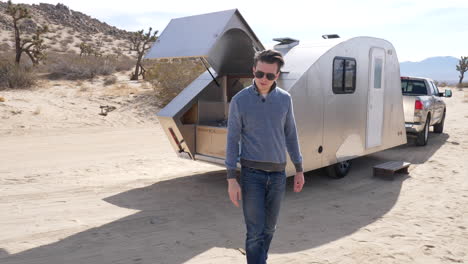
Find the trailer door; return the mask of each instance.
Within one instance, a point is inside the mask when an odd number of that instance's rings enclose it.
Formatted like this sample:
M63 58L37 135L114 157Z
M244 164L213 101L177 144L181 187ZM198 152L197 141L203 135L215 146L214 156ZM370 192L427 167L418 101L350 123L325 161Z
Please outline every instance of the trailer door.
M384 67L385 63L385 51L380 48L372 48L370 52L370 59L369 63L370 67L369 75L368 96L367 124L366 133L366 148L370 148L380 146L382 143L382 136L384 101L385 77L384 75L385 71Z

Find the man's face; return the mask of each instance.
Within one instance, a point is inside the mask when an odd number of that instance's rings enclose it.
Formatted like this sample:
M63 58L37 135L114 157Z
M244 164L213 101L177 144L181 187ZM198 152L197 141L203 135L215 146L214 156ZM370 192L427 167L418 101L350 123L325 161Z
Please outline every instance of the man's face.
M276 81L279 76L278 67L277 63L268 63L260 61L258 61L256 66L253 67L254 79L258 89L263 92L268 92L271 87L275 80ZM257 78L255 73L259 71L264 73L262 78ZM266 76L271 74L275 76L274 80L269 80Z

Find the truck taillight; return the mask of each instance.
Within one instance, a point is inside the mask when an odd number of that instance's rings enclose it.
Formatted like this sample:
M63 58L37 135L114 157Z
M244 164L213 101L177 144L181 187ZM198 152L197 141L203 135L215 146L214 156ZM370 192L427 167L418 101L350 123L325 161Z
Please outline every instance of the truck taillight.
M415 103L415 109L417 110L421 110L423 109L423 105L421 101L420 100L416 100Z

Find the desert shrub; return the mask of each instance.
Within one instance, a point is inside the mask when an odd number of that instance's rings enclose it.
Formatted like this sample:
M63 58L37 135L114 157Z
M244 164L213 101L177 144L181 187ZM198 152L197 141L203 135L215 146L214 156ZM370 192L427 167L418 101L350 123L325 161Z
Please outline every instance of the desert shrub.
M197 77L206 70L199 60L191 58L186 58L182 59L174 59L170 60L166 59L144 62L144 67L146 68L145 79L146 80L151 82L155 91L155 93L161 107L166 105Z
M8 42L3 42L5 43L1 43L0 46L0 50L5 51L7 51L11 49L12 48L9 44Z
M115 65L116 68L114 69L118 72L124 71L128 71L130 70L135 66L136 60L137 59L133 58L123 55L119 56L116 56L114 57Z
M65 41L69 43L69 44L74 42L75 39L74 36L70 35L68 36L63 40Z
M110 37L106 36L102 38L102 40L103 42L112 43L114 40Z
M68 41L65 40L61 40L60 42L60 46L62 50L62 51L66 51L68 48L68 43L69 45Z
M435 84L439 87L446 87L449 85L445 82L442 82Z
M468 88L468 82L461 82L463 83L459 83L455 86L458 88L460 89L458 90L462 90L464 88Z
M107 76L119 71L128 71L134 66L134 59L124 56L120 57L112 56L83 56L81 57L77 54L68 50L68 53L58 53L50 52L44 66L41 66L41 71L49 73L49 79L59 79L78 80L91 79L100 75Z
M79 55L71 54L66 54L68 55L58 56L48 61L49 79L63 79L72 80L87 79L91 79L99 75L108 75L112 74L115 70L115 65L114 60L102 57L86 56L80 57Z
M8 88L28 88L34 85L36 81L36 76L32 69L32 67L28 66L17 65L12 61L0 59L0 90Z
M110 76L104 79L104 85L106 86L114 84L117 82L117 77L112 75L113 76Z

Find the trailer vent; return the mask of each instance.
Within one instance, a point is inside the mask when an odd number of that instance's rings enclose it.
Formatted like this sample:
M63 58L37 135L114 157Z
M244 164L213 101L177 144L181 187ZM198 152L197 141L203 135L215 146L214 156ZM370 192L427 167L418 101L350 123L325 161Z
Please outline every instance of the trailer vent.
M299 44L299 40L291 38L286 37L284 38L275 38L272 40L280 42L273 47L273 48L283 54L283 56L287 54L291 49Z
M275 41L281 42L276 45L286 45L294 43L299 43L299 40L291 38L286 37L284 38L276 38L272 39Z
M339 38L341 37L337 34L330 34L326 35L322 35L322 38L327 39L332 39Z

